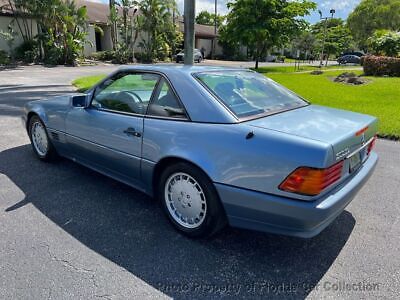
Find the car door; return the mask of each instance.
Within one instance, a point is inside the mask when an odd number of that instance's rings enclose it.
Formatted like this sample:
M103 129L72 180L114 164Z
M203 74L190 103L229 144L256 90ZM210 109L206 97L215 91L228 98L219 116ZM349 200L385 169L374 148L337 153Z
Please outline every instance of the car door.
M128 183L136 185L140 182L140 173L143 127L143 118L155 88L159 80L160 76L156 74L137 72L121 72L103 82L95 91L90 105L86 108L74 107L66 118L66 128L70 150L74 158L98 170Z

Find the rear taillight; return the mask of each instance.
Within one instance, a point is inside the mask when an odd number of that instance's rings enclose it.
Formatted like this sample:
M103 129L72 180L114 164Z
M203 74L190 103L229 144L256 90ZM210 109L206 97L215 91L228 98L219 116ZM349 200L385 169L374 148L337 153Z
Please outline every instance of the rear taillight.
M367 131L369 127L367 127L369 126L365 127L360 130L356 132L356 136L360 136L361 135Z
M368 146L367 151L367 155L369 155L371 151L372 151L375 145L377 139L377 135L376 137L375 135L373 139Z
M292 173L280 184L279 188L284 191L306 195L314 196L320 194L323 190L337 181L341 178L343 166L344 162L342 161L328 168L324 169L320 169L305 167L301 167L297 169Z

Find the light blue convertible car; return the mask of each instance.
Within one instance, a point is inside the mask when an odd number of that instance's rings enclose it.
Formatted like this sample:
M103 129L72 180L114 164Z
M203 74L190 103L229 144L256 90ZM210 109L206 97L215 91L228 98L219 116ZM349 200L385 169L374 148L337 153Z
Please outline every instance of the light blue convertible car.
M377 119L371 116L313 105L269 79L250 70L195 66L150 65L122 67L85 94L66 95L50 99L30 102L26 105L23 120L37 156L44 161L51 161L59 155L68 158L158 198L171 223L179 230L189 236L196 237L211 235L227 224L236 227L302 237L313 237L327 226L343 211L372 173L378 159L376 153L372 151L376 139Z

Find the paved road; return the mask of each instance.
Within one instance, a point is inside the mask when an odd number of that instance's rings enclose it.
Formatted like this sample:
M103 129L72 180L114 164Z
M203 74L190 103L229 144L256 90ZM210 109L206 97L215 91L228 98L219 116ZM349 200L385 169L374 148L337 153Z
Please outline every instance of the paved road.
M0 72L0 299L64 299L191 298L195 299L225 297L251 298L274 297L319 299L323 298L397 298L400 294L400 170L400 144L381 140L376 144L381 160L374 175L343 214L319 236L306 240L227 228L219 235L211 240L201 241L188 239L176 233L165 220L157 204L142 193L66 160L51 164L40 162L34 157L19 119L20 109L25 101L72 90L68 83L78 75L109 72L114 67L54 68L31 67Z

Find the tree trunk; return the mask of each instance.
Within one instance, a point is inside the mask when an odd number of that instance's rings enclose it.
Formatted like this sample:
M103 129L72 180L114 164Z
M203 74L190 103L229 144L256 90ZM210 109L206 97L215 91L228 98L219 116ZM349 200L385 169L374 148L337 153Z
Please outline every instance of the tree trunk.
M258 42L257 44L255 54L255 69L258 69L259 65L260 49Z
M15 9L11 0L9 0L8 3L9 6L12 12L13 16L14 19L17 24L19 30L23 39L23 41L26 41L26 38L23 31L19 21L18 22L18 17L19 13L16 8Z
M112 47L115 52L116 49L116 36L115 23L113 19L111 18L110 30L111 36ZM112 16L114 12L113 11L115 7L115 0L109 0L110 17L111 16Z

